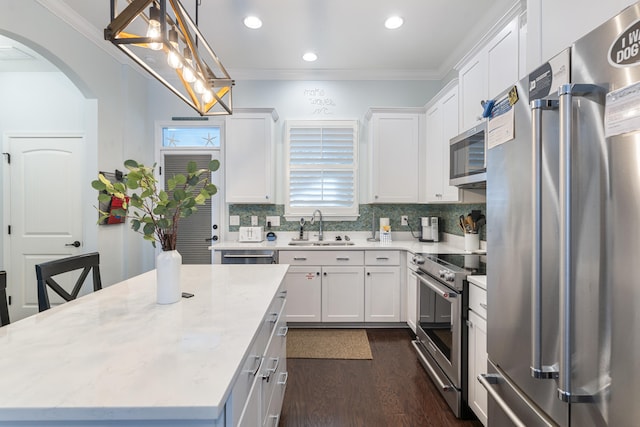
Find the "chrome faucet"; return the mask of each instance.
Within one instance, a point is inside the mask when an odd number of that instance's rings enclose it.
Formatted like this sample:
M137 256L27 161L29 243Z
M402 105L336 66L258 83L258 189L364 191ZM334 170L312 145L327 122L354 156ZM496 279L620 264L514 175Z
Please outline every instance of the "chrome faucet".
M315 224L316 212L319 216L319 230L318 239L319 241L323 241L323 219L321 211L317 208L313 213L311 220L311 224Z

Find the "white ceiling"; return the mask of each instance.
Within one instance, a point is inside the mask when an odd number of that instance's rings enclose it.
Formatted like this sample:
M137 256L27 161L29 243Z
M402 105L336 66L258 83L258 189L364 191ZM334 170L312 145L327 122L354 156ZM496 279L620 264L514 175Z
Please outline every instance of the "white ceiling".
M195 9L198 2L198 24L204 36L234 79L315 79L319 78L350 79L442 79L471 48L520 0L232 0L183 0L183 4L195 20ZM109 21L110 0L62 0L54 3L67 4L72 10L70 16L99 39ZM396 30L387 30L383 25L386 18L394 13L404 18L404 25ZM244 17L250 14L258 15L263 21L262 29L250 30L242 24ZM310 49L319 56L315 63L305 63L300 56Z

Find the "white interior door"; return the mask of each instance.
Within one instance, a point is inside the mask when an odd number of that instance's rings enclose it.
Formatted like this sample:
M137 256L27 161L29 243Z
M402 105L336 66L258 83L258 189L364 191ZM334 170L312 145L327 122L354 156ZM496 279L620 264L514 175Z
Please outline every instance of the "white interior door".
M11 297L10 313L12 322L36 313L38 306L35 265L47 261L83 253L82 218L82 185L89 185L82 181L82 164L84 145L84 138L80 136L9 136L7 145L10 155L8 200L10 216L7 222L10 226L9 245L9 259L7 271L8 293ZM51 304L62 302L51 295ZM71 246L79 241L80 247Z

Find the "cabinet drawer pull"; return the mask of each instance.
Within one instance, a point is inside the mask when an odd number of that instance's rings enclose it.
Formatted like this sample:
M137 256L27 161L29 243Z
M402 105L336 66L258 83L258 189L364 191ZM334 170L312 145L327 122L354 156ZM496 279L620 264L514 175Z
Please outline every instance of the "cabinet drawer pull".
M376 257L376 260L389 260L389 257Z
M351 259L348 257L336 257L336 260L341 261L348 261Z
M272 427L276 427L280 424L279 423L280 414L276 415L269 415L269 420L273 421Z
M254 370L249 370L250 376L256 376L258 372L261 365L262 360L262 356L254 356L255 360L256 358L257 363Z
M272 319L268 320L272 323L276 323L277 322L279 317L279 313L275 312L273 312L268 315L272 317Z
M488 309L486 308L488 308L486 303L479 303L480 307L486 310Z
M282 385L286 385L286 384L288 380L288 372L282 372L279 377L277 384Z
M265 369L265 373L262 376L262 378L267 380L265 381L269 382L270 380L271 374L275 373L277 370L279 363L279 357L277 358L270 358L270 362L273 362L273 366L274 367Z
M294 257L293 260L296 261L305 261L308 259L305 257Z
M288 332L288 327L286 326L282 326L278 331L277 336L283 337L287 337L286 336Z

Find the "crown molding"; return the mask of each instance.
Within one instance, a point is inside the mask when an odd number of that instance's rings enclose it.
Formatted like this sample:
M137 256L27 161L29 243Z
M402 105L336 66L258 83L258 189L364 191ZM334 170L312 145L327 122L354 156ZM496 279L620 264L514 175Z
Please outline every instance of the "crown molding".
M119 63L125 65L130 65L131 69L146 77L150 76L144 70L136 65L134 68L134 62L127 57L118 49L110 43L105 40L103 32L88 21L64 2L55 0L36 0L36 2L49 11L87 39Z

